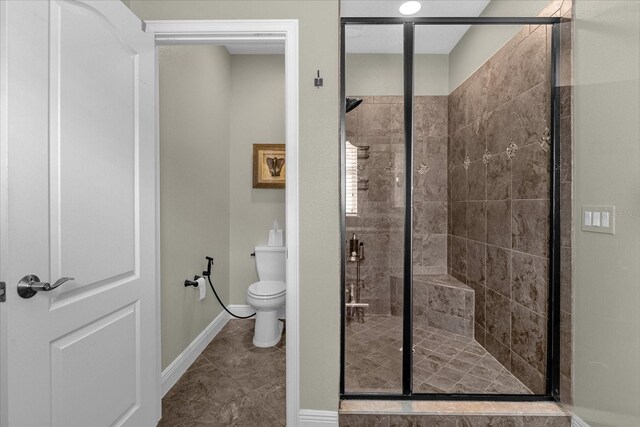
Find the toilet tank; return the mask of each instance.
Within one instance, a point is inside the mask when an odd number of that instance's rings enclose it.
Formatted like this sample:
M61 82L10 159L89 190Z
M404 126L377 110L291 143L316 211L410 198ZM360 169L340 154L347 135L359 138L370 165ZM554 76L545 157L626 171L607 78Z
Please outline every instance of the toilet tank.
M286 281L286 247L264 246L255 247L256 266L259 280L264 281Z

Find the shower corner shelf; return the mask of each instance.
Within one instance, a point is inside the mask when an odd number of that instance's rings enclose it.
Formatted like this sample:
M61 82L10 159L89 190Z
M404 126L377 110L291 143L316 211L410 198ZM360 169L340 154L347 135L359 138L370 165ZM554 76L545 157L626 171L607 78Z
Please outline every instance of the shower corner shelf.
M368 159L370 156L369 152L370 148L370 146L358 146L357 149L357 158L360 159Z

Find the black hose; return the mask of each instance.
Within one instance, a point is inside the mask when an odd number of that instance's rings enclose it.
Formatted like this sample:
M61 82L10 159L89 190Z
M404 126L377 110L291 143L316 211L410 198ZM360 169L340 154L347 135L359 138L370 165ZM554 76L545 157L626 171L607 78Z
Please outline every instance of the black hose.
M241 319L247 319L252 317L256 315L256 313L253 314L248 316L238 316L229 311L219 297L214 287L210 278L210 275L206 275L211 288L214 293L215 296L219 303L224 309L227 313L236 318Z

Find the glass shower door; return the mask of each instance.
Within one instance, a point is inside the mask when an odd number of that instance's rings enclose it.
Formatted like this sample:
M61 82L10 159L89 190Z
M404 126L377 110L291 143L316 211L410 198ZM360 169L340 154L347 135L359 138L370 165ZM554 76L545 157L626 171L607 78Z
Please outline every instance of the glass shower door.
M415 29L414 64L413 259L413 393L514 394L544 394L546 389L549 262L550 198L550 89L550 26L417 25Z
M348 393L400 393L402 373L402 322L405 196L404 126L402 49L403 43L402 25L348 25L345 29L345 132L342 145L344 210L343 244L345 249L344 300L345 329L344 334L344 390Z

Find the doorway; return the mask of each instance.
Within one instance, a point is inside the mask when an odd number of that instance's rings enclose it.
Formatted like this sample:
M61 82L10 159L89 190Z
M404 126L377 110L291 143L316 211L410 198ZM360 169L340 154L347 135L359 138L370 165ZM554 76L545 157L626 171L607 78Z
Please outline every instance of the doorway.
M277 45L284 45L285 69L285 136L287 169L285 189L286 217L285 231L287 252L286 327L286 415L288 423L294 423L298 416L299 408L299 302L298 279L299 274L298 259L298 176L298 35L297 20L283 20L273 21L264 21L150 21L146 23L148 32L155 33L156 46L171 45L222 44L250 44L267 47Z

